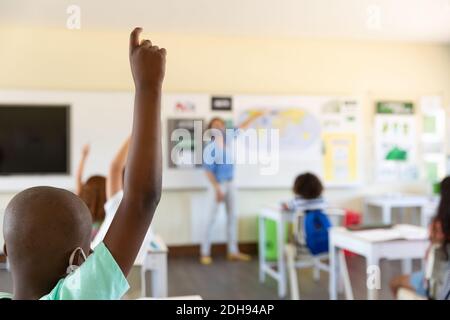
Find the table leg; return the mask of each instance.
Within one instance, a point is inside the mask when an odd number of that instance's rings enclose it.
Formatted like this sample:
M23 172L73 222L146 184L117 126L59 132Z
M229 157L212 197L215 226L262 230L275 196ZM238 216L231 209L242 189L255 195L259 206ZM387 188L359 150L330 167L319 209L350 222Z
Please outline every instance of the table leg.
M385 205L383 205L382 208L382 215L383 223L386 224L391 224L392 220L392 211L390 207Z
M152 283L151 286L152 291L151 296L158 298L165 298L168 296L167 281L167 254L161 254L158 258L157 268L151 272Z
M286 269L285 264L284 253L285 225L284 220L278 220L277 223L277 257L278 277L279 275L278 284L278 293L280 298L286 297Z
M346 259L343 251L341 249L338 255L340 263L339 264L340 269L342 278L343 280L345 292L345 296L347 300L354 300L353 292L347 266Z
M147 272L145 262L144 263L141 267L141 297L147 297L147 280L146 275L147 277Z
M337 256L339 249L335 247L331 239L330 240L330 271L329 282L330 300L337 300L338 283L337 285L338 278L337 276L338 274L338 267L339 269Z
M379 263L379 259L373 254L369 254L371 255L366 256L367 266L367 271L366 269L367 277L366 283L367 291L367 300L378 300L378 292L380 288L380 276L381 278Z
M259 223L259 274L259 278L260 282L264 282L265 280L265 254L266 254L265 250L266 246L265 225L264 223L265 221L264 217L261 216L260 215L258 219Z
M419 206L420 222L421 226L423 227L427 227L429 222L428 220L427 211L425 206L421 206L420 208Z
M410 221L406 222L405 219L405 209L404 207L400 207L399 209L398 207L400 219L400 223L411 223Z
M411 274L412 272L413 266L412 261L413 263L412 259L404 259L401 261L402 265L402 274Z

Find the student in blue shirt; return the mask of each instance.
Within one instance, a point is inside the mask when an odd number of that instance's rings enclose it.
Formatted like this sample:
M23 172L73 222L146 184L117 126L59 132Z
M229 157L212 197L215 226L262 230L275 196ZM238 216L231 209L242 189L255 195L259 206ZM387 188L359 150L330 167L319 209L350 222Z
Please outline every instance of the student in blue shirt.
M120 299L128 289L126 278L134 262L148 229L161 196L161 182L162 178L160 112L161 88L164 76L166 51L155 46L148 40L139 41L140 28L136 28L130 35L130 61L135 87L134 119L129 153L124 180L123 198L112 223L103 241L91 252L90 248L92 219L89 210L83 201L74 194L65 190L49 187L34 187L21 192L13 198L6 209L4 222L5 252L9 260L13 281L13 293L10 297L16 299Z
M211 151L209 153L213 159L203 159L203 167L209 180L208 193L208 222L207 227L201 247L201 251L200 262L205 265L212 264L211 251L211 244L212 230L216 220L218 208L221 202L225 203L227 214L227 241L228 259L232 261L250 261L250 256L239 252L237 237L238 228L237 221L237 210L236 189L233 181L234 177L233 140L239 131L247 128L252 122L263 114L258 113L251 116L236 129L226 129L225 121L217 116L210 121L208 128L213 133L214 139L205 147ZM230 135L229 130L235 131Z

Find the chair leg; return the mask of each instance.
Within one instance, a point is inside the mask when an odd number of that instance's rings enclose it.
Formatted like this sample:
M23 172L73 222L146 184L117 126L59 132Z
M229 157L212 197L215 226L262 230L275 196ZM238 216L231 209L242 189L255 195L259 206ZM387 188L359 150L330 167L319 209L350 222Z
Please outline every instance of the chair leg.
M317 258L314 258L313 276L314 281L318 282L320 279L320 270L317 265L317 263L321 263L320 262Z
M287 244L285 247L285 254L287 261L288 274L290 287L291 297L292 300L300 300L299 285L297 275L297 271L295 267L295 255L296 251L295 247L291 244Z
M345 256L343 251L341 250L339 254L340 266L341 274L344 284L345 295L347 300L354 300L353 292L349 275L346 261Z

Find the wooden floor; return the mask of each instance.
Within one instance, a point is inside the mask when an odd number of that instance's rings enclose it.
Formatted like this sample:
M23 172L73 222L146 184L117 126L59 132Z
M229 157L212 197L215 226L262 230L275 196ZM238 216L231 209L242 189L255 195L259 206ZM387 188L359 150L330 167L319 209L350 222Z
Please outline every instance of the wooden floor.
M196 257L177 257L169 259L169 296L199 295L206 299L278 299L276 281L266 276L266 283L260 284L258 277L258 267L257 256L250 262L230 262L220 257L216 257L212 265L208 266L200 265ZM320 281L314 282L311 270L300 270L299 275L300 294L302 299L328 299L328 277L327 273L322 273ZM347 258L350 275L354 293L356 299L365 299L366 295L365 283L366 279L366 265L363 258L357 256ZM383 261L381 265L382 283L380 294L380 299L392 299L388 286L389 280L392 276L400 273L400 262ZM139 296L139 270L135 268L129 277L131 288L127 298L135 298ZM12 286L11 276L8 272L0 270L0 291L11 292Z

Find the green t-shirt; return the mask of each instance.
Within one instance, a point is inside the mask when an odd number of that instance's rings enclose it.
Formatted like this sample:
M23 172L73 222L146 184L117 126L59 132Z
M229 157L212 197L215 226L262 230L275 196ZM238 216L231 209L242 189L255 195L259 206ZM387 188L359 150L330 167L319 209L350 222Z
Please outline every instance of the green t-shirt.
M102 241L94 250L94 251L80 267L58 282L52 291L43 297L39 300L116 300L121 298L129 289L129 285L122 271L105 245ZM0 293L0 298L13 298L8 294L4 294Z

